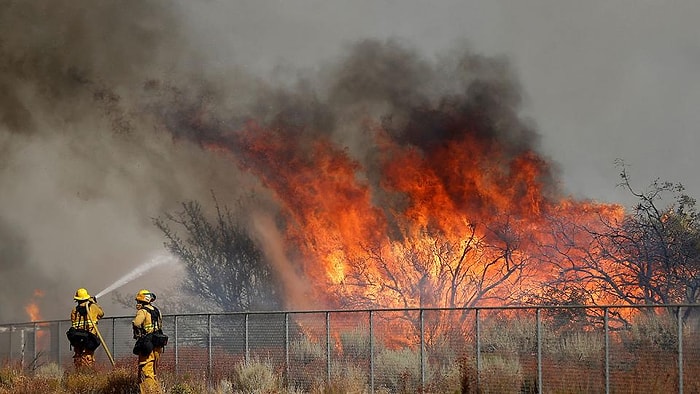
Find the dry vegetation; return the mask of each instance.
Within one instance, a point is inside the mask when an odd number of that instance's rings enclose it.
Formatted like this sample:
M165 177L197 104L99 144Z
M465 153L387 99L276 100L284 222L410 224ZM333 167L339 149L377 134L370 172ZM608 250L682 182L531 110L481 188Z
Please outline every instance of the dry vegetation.
M538 392L536 330L533 320L493 320L482 325L480 370L477 374L475 344L466 339L464 349L447 354L425 350L425 386L421 388L420 351L416 348L391 349L378 342L374 346L374 382L370 381L369 339L364 329L339 333L337 346L332 350L331 369L328 373L325 345L309 340L300 340L290 343L289 372L282 361L273 357L252 357L246 364L239 355L218 354L213 369L207 374L206 349L188 352L187 365L175 376L172 360L165 360L160 376L165 393L182 394L217 393L305 393L322 394L345 393L369 393L372 386L377 393L532 393ZM647 392L652 393L678 392L677 335L673 324L659 316L635 319L630 326L611 334L610 390L617 393ZM570 330L556 332L545 327L542 332L543 384L547 392L562 393L605 392L604 367L605 343L600 330ZM0 393L137 393L135 368L125 359L115 368L92 374L65 371L56 364L45 364L31 371L23 370L16 365L6 364L0 368ZM689 332L684 340L684 389L688 392L700 391L700 347ZM189 368L191 362L200 368Z

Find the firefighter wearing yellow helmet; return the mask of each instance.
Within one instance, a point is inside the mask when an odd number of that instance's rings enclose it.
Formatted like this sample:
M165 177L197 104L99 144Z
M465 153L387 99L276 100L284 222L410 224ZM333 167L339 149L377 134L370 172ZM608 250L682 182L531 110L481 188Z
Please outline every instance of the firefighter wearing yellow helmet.
M93 369L95 361L94 352L100 343L97 334L97 328L98 320L104 316L103 310L97 302L96 298L89 295L88 291L84 288L78 288L73 298L77 305L72 310L70 315L71 321L71 327L67 333L68 338L74 351L73 359L76 370Z
M134 298L137 302L136 309L137 309L135 317L132 322L134 334L134 339L137 339L134 349L134 354L138 355L138 381L140 393L163 393L160 384L156 376L156 372L162 350L167 343L167 337L162 332L162 319L159 309L151 304L156 298L155 294L145 289L139 291Z

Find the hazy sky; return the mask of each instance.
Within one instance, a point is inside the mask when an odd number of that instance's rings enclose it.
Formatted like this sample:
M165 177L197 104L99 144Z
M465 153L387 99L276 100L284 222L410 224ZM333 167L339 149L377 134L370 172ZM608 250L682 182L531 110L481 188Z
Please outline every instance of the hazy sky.
M506 59L521 86L523 116L529 118L541 136L540 152L558 164L564 189L576 197L629 204L629 196L619 188L615 158L628 162L633 182L642 189L656 178L683 183L691 196L700 197L700 183L697 178L700 116L700 1L419 1L399 0L187 1L53 2L45 4L0 0L0 111L0 320L24 320L22 308L37 287L48 292L41 298L50 311L43 317L64 318L75 288L87 286L94 294L162 250L162 238L149 221L186 199L207 198L211 189L235 191L243 181L240 174L233 176L226 160L151 134L159 124L132 110L149 79L164 81L220 74L220 90L230 86L228 102L232 104L256 83L241 73L271 79L317 71L346 51L347 46L364 39L394 39L429 59L442 57L456 48L469 47L473 52ZM143 287L167 291L159 276L145 276L124 289L131 292Z

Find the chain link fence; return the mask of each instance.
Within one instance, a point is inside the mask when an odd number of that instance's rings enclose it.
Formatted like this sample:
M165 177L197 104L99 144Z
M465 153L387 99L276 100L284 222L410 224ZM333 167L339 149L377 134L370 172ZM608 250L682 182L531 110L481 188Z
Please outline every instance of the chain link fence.
M362 392L480 392L484 393L621 392L700 392L700 306L692 305L654 306L559 306L479 308L344 310L165 315L164 331L171 339L162 356L162 368L203 380L212 385L230 377L234 367L243 363L262 363L284 378L285 385L306 393L321 384L349 383ZM70 326L70 321L46 321L20 324L0 325L0 360L18 363L30 371L48 363L55 363L67 369L72 368L72 354L65 333ZM117 364L134 365L131 317L106 317L99 322L100 331ZM106 365L109 361L102 347L96 351L97 362Z

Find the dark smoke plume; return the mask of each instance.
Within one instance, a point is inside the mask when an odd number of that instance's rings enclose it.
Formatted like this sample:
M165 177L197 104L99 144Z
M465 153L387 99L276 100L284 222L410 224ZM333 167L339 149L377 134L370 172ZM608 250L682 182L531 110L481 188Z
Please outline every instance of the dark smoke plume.
M376 121L395 144L420 151L427 158L452 141L459 141L466 135L470 135L487 147L496 147L499 154L492 161L504 166L526 152L538 152L539 137L531 121L522 117L519 112L521 103L520 88L507 61L502 58L488 58L465 49L435 61L427 60L409 47L394 41L365 40L352 45L341 58L312 77L307 77L291 87L282 87L259 91L247 112L229 113L223 116L211 111L200 101L190 102L166 116L167 127L175 136L204 145L212 144L225 147L234 154L242 167L266 176L275 176L274 160L248 156L242 134L248 133L250 121L266 130L272 130L275 136L288 144L289 156L276 158L281 162L292 160L292 156L303 161L311 142L324 136L334 141L338 150L348 149L350 154L361 166L362 175L374 183L374 195L381 197L379 168L384 157L379 157L377 142L368 124ZM537 156L545 192L555 196L559 191L556 182L556 167L545 158Z
M223 202L254 191L269 205L276 200L254 174L274 175L272 169L248 160L237 133L252 122L275 131L277 137L294 145L290 155L304 157L309 143L324 135L361 165L362 174L373 186L377 206L389 205L394 197L382 193L379 176L380 155L370 129L375 121L400 145L411 146L426 154L466 132L505 147L504 160L537 148L538 137L531 122L519 115L520 89L506 59L485 57L461 48L438 59L427 59L408 45L394 41L365 40L349 46L340 58L315 70L297 70L296 78L270 79L248 73L234 64L214 67L214 54L193 46L182 5L178 3L129 1L115 2L55 1L48 2L0 1L0 171L0 270L8 285L0 287L2 304L23 305L35 288L56 290L42 301L43 318L64 318L72 303L72 292L79 286L97 292L134 267L153 251L162 250L162 238L149 219L176 208L184 200L207 201L212 189ZM132 285L157 291L164 285L158 276L149 276ZM0 321L27 319L18 308L0 308ZM556 193L551 164L543 160L544 182ZM233 157L202 149L207 144L225 145ZM286 157L268 159L285 162Z

